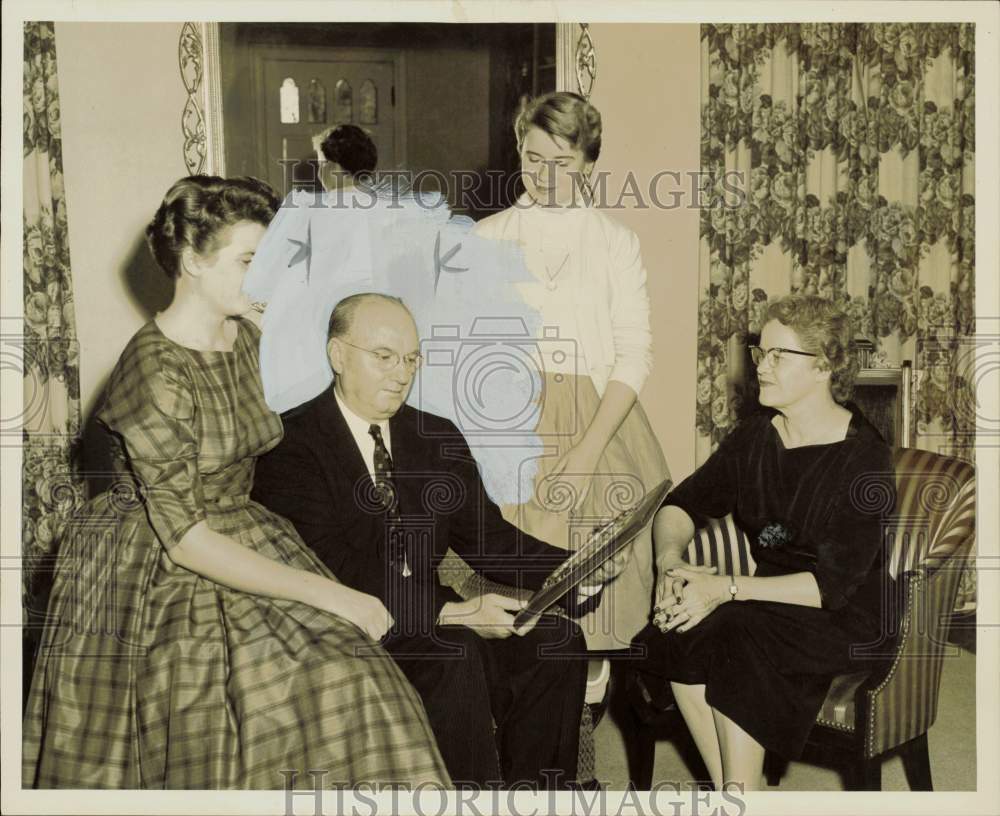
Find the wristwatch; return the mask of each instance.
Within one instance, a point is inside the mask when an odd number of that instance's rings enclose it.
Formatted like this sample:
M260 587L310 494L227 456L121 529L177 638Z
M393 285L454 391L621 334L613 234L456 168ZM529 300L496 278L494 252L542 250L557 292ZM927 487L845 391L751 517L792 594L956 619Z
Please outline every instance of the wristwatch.
M735 576L731 576L731 580L728 589L730 596L730 600L735 600L738 592L738 587L735 580Z

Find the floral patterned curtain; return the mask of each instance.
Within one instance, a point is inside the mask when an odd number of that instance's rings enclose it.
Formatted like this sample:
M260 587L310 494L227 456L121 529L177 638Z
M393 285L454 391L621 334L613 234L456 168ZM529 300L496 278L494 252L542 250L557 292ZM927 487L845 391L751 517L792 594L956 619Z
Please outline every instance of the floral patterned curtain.
M912 418L917 446L970 459L974 441L975 397L969 369L974 322L975 206L974 24L836 24L702 25L702 168L706 174L705 195L725 196L731 206L704 208L701 221L699 345L697 404L697 459L702 462L731 428L747 399L747 334L759 332L769 300L792 291L812 292L843 301L853 317L857 336L869 339L891 365L912 359L916 371ZM724 185L746 189L746 200L740 203ZM741 173L749 184L734 185L732 170Z
M23 145L24 310L23 341L24 381L22 511L22 532L25 604L31 624L37 625L39 615L44 612L46 560L52 555L68 514L76 507L85 490L78 471L77 454L80 431L80 384L64 190L54 27L52 22L25 22ZM31 626L26 631L29 649L33 643Z

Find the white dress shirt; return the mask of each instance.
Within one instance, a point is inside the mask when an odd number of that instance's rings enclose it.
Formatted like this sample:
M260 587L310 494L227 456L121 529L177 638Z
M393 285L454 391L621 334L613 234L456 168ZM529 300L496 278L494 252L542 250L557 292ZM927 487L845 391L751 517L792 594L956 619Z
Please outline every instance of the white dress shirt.
M334 388L336 402L360 451L373 483L376 481L374 460L375 446L375 441L369 432L370 425L378 425L386 448L392 457L391 442L391 437L388 420L373 423L359 416L350 409ZM407 561L404 560L402 575L407 578L412 574Z
M375 468L374 464L375 442L369 431L371 425L377 425L380 429L384 443L391 457L392 453L391 438L388 419L375 423L369 421L357 415L347 406L334 388L334 393L337 404L360 451L373 482L375 481Z

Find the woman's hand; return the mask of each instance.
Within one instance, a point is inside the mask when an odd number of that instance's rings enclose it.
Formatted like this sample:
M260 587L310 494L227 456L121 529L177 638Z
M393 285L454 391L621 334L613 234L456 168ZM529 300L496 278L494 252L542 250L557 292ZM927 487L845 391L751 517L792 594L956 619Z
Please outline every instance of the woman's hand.
M667 625L672 617L671 611L673 607L681 603L683 598L683 589L685 581L683 577L674 573L676 569L681 568L697 573L710 575L715 574L717 570L714 566L688 566L679 555L665 558L661 557L657 562L658 579L656 584L655 601L653 611L653 623L662 631L667 631Z
M661 629L665 632L676 628L679 632L685 632L697 625L721 604L729 599L729 578L705 572L705 568L675 567L667 573L670 577L684 579L684 584L681 600L668 609L669 619Z
M558 485L569 485L573 492L573 504L570 511L576 511L581 507L587 496L591 487L592 479L603 451L594 445L581 441L561 456L543 482L546 493L553 492L553 504L560 504Z
M665 571L661 570L657 579L653 612L653 623L663 632L667 631L667 625L671 618L669 610L682 601L683 587L684 583L682 578L674 576Z
M331 602L326 610L349 621L359 627L374 641L380 641L394 624L394 619L380 599L375 596L355 590L343 585L339 585L332 595Z

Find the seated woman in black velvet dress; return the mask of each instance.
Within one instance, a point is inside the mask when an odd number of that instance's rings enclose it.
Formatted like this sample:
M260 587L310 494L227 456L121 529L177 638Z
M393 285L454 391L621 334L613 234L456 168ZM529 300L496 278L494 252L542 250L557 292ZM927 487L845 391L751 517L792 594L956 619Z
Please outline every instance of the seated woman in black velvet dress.
M764 410L736 427L707 461L667 497L653 524L658 569L657 618L636 639L649 650L642 668L648 687L664 686L667 679L717 789L724 784L742 784L747 791L759 788L765 749L793 760L799 756L834 675L860 668L851 648L878 642L894 606L879 513L866 511L864 495L893 489L891 453L881 436L847 400L857 370L849 352L850 330L846 315L830 302L817 297L795 295L771 304L758 348L752 348ZM755 576L733 578L683 564L682 558L699 519L729 514L747 532L757 567Z

